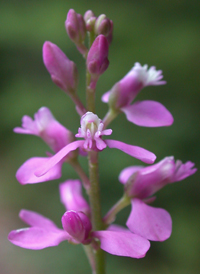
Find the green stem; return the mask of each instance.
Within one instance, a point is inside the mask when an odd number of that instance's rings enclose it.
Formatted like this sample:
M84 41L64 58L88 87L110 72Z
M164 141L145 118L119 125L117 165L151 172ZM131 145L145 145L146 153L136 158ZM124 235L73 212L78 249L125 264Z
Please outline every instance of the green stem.
M86 112L86 110L83 104L78 96L75 92L71 92L70 94L69 92L69 95L75 104L78 109L79 116L80 114L81 116L85 114Z
M91 32L88 32L89 46L89 50L92 45L96 37L94 31L90 31Z
M91 76L88 70L87 69L86 76L86 95L87 107L88 111L90 111L94 113L95 113L95 89L92 89L90 86L91 80Z
M99 179L98 176L99 172L98 167L98 152L94 151L90 151L88 154L89 166L89 176L91 184L89 191L90 200L92 215L92 221L93 229L94 231L103 229L102 228L102 218L101 214L100 197Z
M98 152L94 151L90 151L88 154L89 166L89 177L91 185L89 191L88 190L90 203L91 210L91 214L93 230L96 231L102 230L104 227L102 220L101 211L100 194L99 181L98 174L99 176L98 165ZM103 250L99 249L95 251L96 270L96 274L105 274L105 255Z
M92 274L96 274L95 265L95 259L93 250L91 245L83 245L84 250L86 254L92 269Z
M108 225L112 223L115 219L117 213L119 212L124 208L129 205L131 201L129 197L125 196L127 195L125 193L120 200L110 209L103 219L104 224Z
M87 191L89 198L91 210L91 215L92 227L94 231L98 231L103 229L104 225L102 219L101 211L100 194L99 181L98 158L98 151L89 151L88 154L89 176L90 183L90 187ZM87 69L86 76L86 95L87 107L88 111L95 113L95 89L96 83L92 82L91 75ZM95 270L96 270L95 274L105 274L105 253L101 248L94 249L93 247L95 259ZM92 32L88 33L89 37L89 48L90 48L95 38L95 34Z
M119 113L119 111L115 110L114 110L110 108L103 120L104 125L104 129L105 128L116 118Z

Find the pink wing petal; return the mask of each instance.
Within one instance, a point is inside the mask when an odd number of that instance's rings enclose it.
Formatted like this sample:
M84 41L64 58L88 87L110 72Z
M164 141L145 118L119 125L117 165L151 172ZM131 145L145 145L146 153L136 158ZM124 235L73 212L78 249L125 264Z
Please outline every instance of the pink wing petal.
M130 232L130 230L120 225L113 224L111 225L106 229L109 231L122 232L131 233L132 234L132 232Z
M155 208L145 204L144 202L138 199L134 199L132 202L132 208L131 213L128 219L126 224L129 229L134 233L139 235L147 239L154 241L163 241L169 238L171 234L172 230L172 221L170 215L166 210L159 208Z
M112 92L109 91L104 94L103 95L101 99L104 103L108 103L110 94Z
M32 211L22 209L19 214L20 219L24 221L27 224L31 226L36 226L42 228L44 228L52 230L58 230L58 228L54 223L54 222L47 218L43 216L42 215Z
M60 230L55 231L49 230L39 227L32 227L30 228L25 228L17 230L11 231L8 236L8 240L12 243L23 248L37 250L52 246L56 246L62 241L70 239L70 237L67 232Z
M51 170L44 175L40 177L35 176L35 171L41 166L42 166L46 165L51 158L47 157L33 157L26 161L18 170L16 174L16 177L17 179L22 185L27 184L31 184L43 182L57 179L61 177L61 173L62 163L59 163L54 166Z
M21 128L19 127L14 128L13 130L15 133L26 134L32 134L38 136L39 136L39 132L37 124L32 118L26 115L22 117L22 126Z
M92 235L100 240L100 247L105 251L111 254L119 256L123 256L135 258L141 258L145 256L147 251L150 247L150 245L149 241L139 236L129 232L106 231L97 231L92 233Z
M172 125L173 121L173 118L171 114L161 103L154 101L146 100L148 101L139 101L133 104L126 107L120 109L125 113L125 114L128 120L133 123L140 126L149 127L155 127L168 126Z
M45 174L51 169L58 163L69 153L72 151L76 150L78 147L82 147L85 141L81 140L80 141L76 141L69 144L62 149L52 157L43 165L39 168L35 172L34 174L39 177Z
M136 146L129 145L119 141L113 140L104 140L105 143L111 148L115 148L120 150L128 154L133 157L138 159L146 163L151 164L155 161L156 157L153 153L143 148Z
M189 161L184 164L179 160L177 160L176 163L176 169L174 173L174 176L172 176L171 181L172 182L176 182L184 179L193 174L197 171L197 168L193 168L195 164L193 162Z
M132 166L128 167L122 170L120 174L119 175L119 181L123 184L125 184L132 175L139 170L143 168L143 166Z
M64 205L67 211L68 210L81 211L88 215L90 211L90 208L88 204L82 195L82 189L81 182L78 180L67 180L66 182L62 183L59 185L60 197L61 201Z

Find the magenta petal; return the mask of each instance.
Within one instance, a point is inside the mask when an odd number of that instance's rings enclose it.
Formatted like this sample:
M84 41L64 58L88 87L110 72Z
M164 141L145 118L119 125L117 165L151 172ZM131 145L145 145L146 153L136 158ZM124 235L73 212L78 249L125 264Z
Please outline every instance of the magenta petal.
M76 150L79 147L83 146L83 145L85 141L81 140L82 141L76 141L69 144L63 148L46 162L46 163L39 168L35 172L34 174L39 177L45 174L51 169L58 163L69 153L72 151Z
M144 167L142 166L131 166L129 167L128 167L122 170L120 174L119 175L119 180L122 184L126 184L126 183L130 177L131 176L136 172Z
M23 248L31 249L36 250L41 249L52 246L56 246L61 242L65 240L67 240L71 238L67 232L57 229L57 231L52 230L48 230L44 228L38 227L33 227L29 228L25 228L13 231L10 232L8 236L8 240L12 243Z
M145 256L147 251L150 247L150 245L149 241L135 234L128 232L106 231L97 231L92 233L92 235L100 240L100 247L105 251L111 254L119 256L123 256L135 258L141 258Z
M61 177L61 171L62 163L59 163L54 166L51 170L44 175L40 177L35 176L34 172L41 166L42 166L46 165L51 158L52 157L33 157L26 161L18 170L16 174L16 177L17 179L22 185L27 184L31 184L43 182L57 179Z
M103 95L101 99L104 103L108 103L109 101L109 97L111 92L109 91L104 94Z
M169 126L173 123L173 118L171 114L161 103L154 101L146 100L148 101L139 101L133 104L126 107L120 109L125 113L125 114L128 120L133 123L140 126L148 127L152 127Z
M60 197L61 201L64 205L67 211L68 210L81 211L85 213L87 216L90 212L90 208L88 204L82 195L82 189L81 182L78 180L68 180L59 185Z
M174 182L182 180L193 174L197 171L197 168L193 168L195 164L193 162L189 161L184 164L179 160L177 160L176 163L176 169L174 173L174 176L172 176L171 181L172 182Z
M111 148L115 148L120 150L128 154L133 157L138 159L148 164L153 164L156 158L155 154L143 148L136 146L129 145L119 141L113 140L104 140L105 143Z
M133 233L131 232L130 231L130 230L122 226L114 224L112 224L106 229L110 231L120 232Z
M77 85L77 76L78 74L76 66L74 62L70 61L61 49L56 45L48 41L46 41L43 46L43 60L46 67L51 76L53 82L66 92L70 92L72 90L70 89L75 90Z
M138 199L134 199L133 201L132 199L132 208L131 213L128 219L126 224L130 230L134 233L139 235L147 239L154 241L163 241L169 238L171 234L172 230L172 221L170 215L166 210L159 208L155 208L145 204L144 202Z
M19 214L20 219L24 221L27 224L31 226L36 226L42 228L44 228L52 230L58 230L58 229L54 222L47 218L43 216L42 215L32 211L26 210L22 209Z

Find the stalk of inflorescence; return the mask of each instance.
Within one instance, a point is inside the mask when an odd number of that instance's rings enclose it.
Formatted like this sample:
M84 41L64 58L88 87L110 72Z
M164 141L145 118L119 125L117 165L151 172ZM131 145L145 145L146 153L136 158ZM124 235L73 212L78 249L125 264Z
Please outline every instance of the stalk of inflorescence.
M101 211L100 191L99 180L99 174L98 155L98 151L88 151L88 164L89 172L90 188L88 192L91 210L91 215L93 230L96 231L103 229L103 225ZM96 80L93 80L86 63L86 102L88 111L95 113L95 98ZM105 274L105 253L102 249L98 248L98 249L94 251L95 257L95 262L96 274ZM89 38L89 43L90 49L94 42L95 36L93 33L89 32L88 34ZM89 60L91 59L87 59L87 61ZM92 82L95 81L95 85L94 82Z

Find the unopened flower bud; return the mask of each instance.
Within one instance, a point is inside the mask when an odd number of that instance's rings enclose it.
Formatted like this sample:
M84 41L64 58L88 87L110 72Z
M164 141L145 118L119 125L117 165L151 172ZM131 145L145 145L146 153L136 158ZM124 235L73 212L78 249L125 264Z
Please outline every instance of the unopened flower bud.
M104 35L99 35L95 40L92 45L88 53L87 60L87 68L92 77L92 80L96 80L97 81L100 75L103 74L108 67L109 63L108 56L108 48L109 50L108 42Z
M92 10L89 10L85 12L84 17L85 22L86 24L88 20L92 18L90 17L95 17L95 15Z
M81 14L77 14L73 9L70 9L67 15L67 18L65 22L65 27L69 37L76 45L80 53L84 55L87 54L88 50L84 44L84 42L86 34L86 25L82 15Z
M111 44L113 37L113 22L114 21L110 20L110 31L106 37L109 45Z
M77 14L73 9L70 9L67 15L67 18L65 22L66 32L67 30L68 35L72 41L76 44L81 44L85 39L86 32L86 28L84 20L82 15L81 14Z
M94 29L95 24L96 20L95 14L90 10L86 11L84 15L84 19L86 26L87 31L93 31Z
M43 60L46 67L51 76L53 82L66 92L68 93L73 92L75 91L78 83L78 73L77 68L74 62L69 60L67 57L58 46L50 42L46 41L43 46Z
M103 15L100 15L97 19L95 23L95 34L98 35L102 34L107 37L107 36L110 32L111 28L111 24L109 19L107 18L105 14L101 14Z
M92 227L91 223L89 219L84 213L71 210L72 211L66 211L62 217L61 221L64 229L66 231L75 239L79 242L82 243L84 243L87 239L92 228Z

